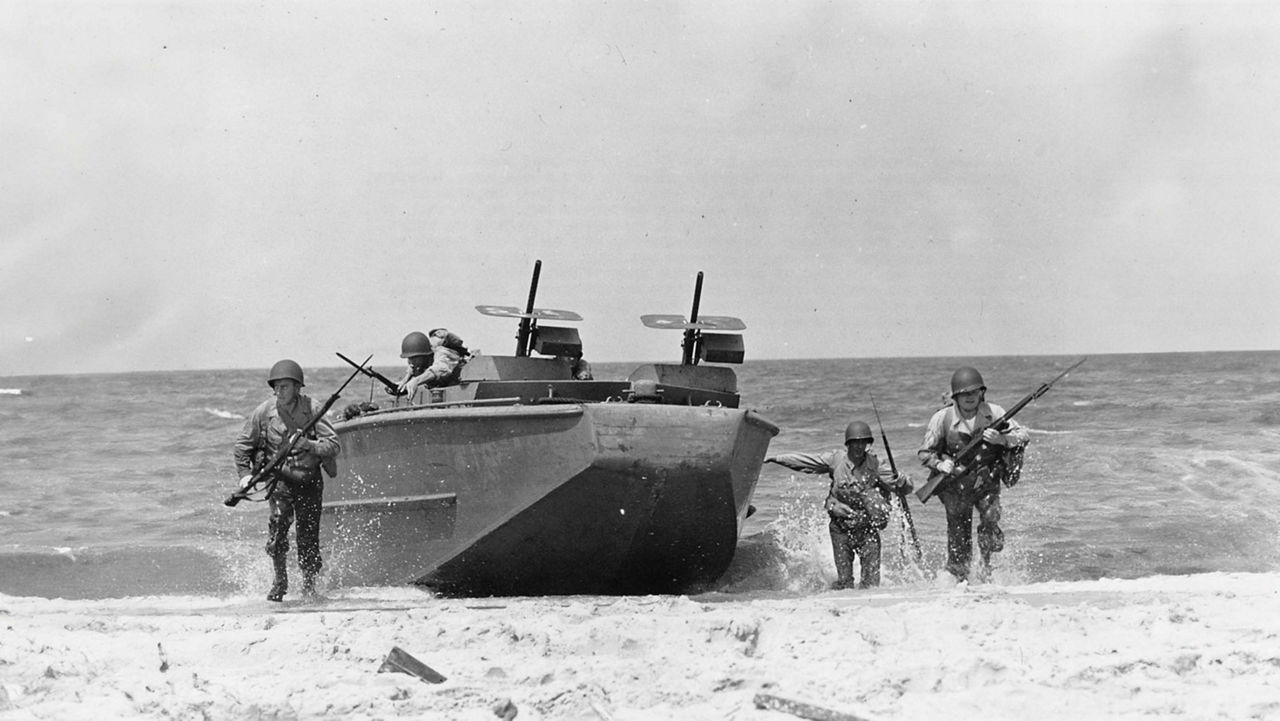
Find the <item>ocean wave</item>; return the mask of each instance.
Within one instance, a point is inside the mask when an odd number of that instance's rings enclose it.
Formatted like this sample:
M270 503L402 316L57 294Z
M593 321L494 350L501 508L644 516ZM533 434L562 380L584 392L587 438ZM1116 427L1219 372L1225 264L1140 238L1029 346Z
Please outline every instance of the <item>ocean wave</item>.
M0 388L0 395L22 395L24 389L18 388Z
M17 561L22 563L34 565L42 565L46 563L74 563L78 560L76 554L85 551L87 547L47 546L10 544L0 548L0 566Z
M224 419L233 419L240 420L244 419L244 416L233 412L206 407L203 410L207 413L216 417Z
M1266 426L1275 426L1280 425L1280 409L1272 408L1268 408L1259 413L1255 420L1255 423Z
M47 546L13 544L0 547L0 594L71 599L96 599L151 595L183 595L227 592L235 588L219 577L220 561L211 554L192 547L116 546Z

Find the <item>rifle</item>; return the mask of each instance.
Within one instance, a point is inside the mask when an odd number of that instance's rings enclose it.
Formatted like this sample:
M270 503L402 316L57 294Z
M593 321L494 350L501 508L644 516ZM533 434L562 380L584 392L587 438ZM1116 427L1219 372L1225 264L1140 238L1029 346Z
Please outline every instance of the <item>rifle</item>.
M369 377L382 383L391 394L397 396L401 396L406 395L404 391L400 390L399 385L376 371L358 364L339 352L336 355L351 366L357 368L360 372Z
M271 459L254 473L247 484L224 500L224 505L234 507L241 501L247 499L258 486L265 483L268 495L277 481L276 473L299 441L312 431L317 423L326 416L345 388L363 369L364 363L368 363L372 356L371 354L329 398L305 426L289 436Z
M957 454L953 460L955 465L951 473L946 474L935 472L916 493L921 503L926 503L941 483L951 478L964 475L967 466L975 463L979 467L987 464L996 455L992 450L992 446L984 441L981 433L977 433ZM1009 420L1031 402L1043 395L1057 382L1086 361L1087 357L1078 361L1049 381L1041 385L1008 410L989 426L1001 432L1007 428Z
M923 555L918 536L906 499L906 491L899 487L894 491L900 503L902 515L907 529L917 567L923 568ZM894 479L897 480L899 476L889 443L885 432L873 396L872 398L873 410L875 414L880 431L882 440Z

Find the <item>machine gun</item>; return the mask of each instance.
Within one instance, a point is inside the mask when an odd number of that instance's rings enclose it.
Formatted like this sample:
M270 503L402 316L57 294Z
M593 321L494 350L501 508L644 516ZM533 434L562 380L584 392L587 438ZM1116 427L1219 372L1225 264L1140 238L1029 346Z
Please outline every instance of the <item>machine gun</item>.
M272 458L256 471L242 487L223 501L225 506L234 507L241 501L246 499L260 486L264 486L268 496L278 480L278 474L283 464L300 440L312 431L318 422L325 417L347 385L364 369L364 365L373 357L370 355L325 402L318 413L314 415L306 425L290 435Z
M389 394L396 396L402 396L406 394L397 384L378 372L355 362L339 352L335 354L344 361L365 375L382 383Z
M949 474L935 472L916 493L921 503L925 503L945 480L964 475L969 467L982 467L992 462L1001 451L983 440L982 434L978 433L958 452L953 460L955 466ZM1007 429L1009 421L1028 404L1046 393L1057 382L1086 361L1087 357L1076 362L1053 379L1042 385L1022 399L992 423L989 427L1001 432Z

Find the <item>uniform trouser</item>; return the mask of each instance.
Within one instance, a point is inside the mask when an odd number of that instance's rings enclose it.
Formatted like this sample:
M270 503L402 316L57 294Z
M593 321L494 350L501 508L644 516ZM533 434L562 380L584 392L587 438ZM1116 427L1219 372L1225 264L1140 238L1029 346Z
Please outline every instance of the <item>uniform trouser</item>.
M283 478L278 482L270 496L270 509L269 528L266 553L274 559L284 560L290 548L288 534L296 519L296 539L298 551L299 565L305 575L313 576L319 573L322 567L319 535L322 506L323 484L317 468L312 474L308 474L308 480L301 482Z
M978 543L984 565L989 565L991 554L1003 550L1003 532L999 525L1001 517L1000 483L985 470L978 474L970 474L954 480L937 493L946 509L948 546L947 571L958 580L967 579L972 553L972 522L974 509L979 513Z
M864 588L878 586L880 581L881 542L878 530L868 527L855 527L851 529L847 522L833 517L829 524L829 530L837 573L837 586L842 588L851 586L853 581L853 563L856 556L860 563L861 577L860 586Z

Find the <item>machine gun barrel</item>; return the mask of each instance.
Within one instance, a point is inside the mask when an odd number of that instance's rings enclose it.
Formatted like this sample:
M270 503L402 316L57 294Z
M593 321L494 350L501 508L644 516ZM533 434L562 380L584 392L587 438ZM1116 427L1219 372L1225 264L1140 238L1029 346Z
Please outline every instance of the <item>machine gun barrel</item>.
M525 313L520 322L517 337L516 357L525 357L529 356L529 341L533 325L533 316L536 296L540 273L541 261L536 259L534 267Z
M382 383L390 393L398 396L405 395L404 391L400 390L398 384L376 371L357 363L339 352L335 354L341 359L365 375Z

